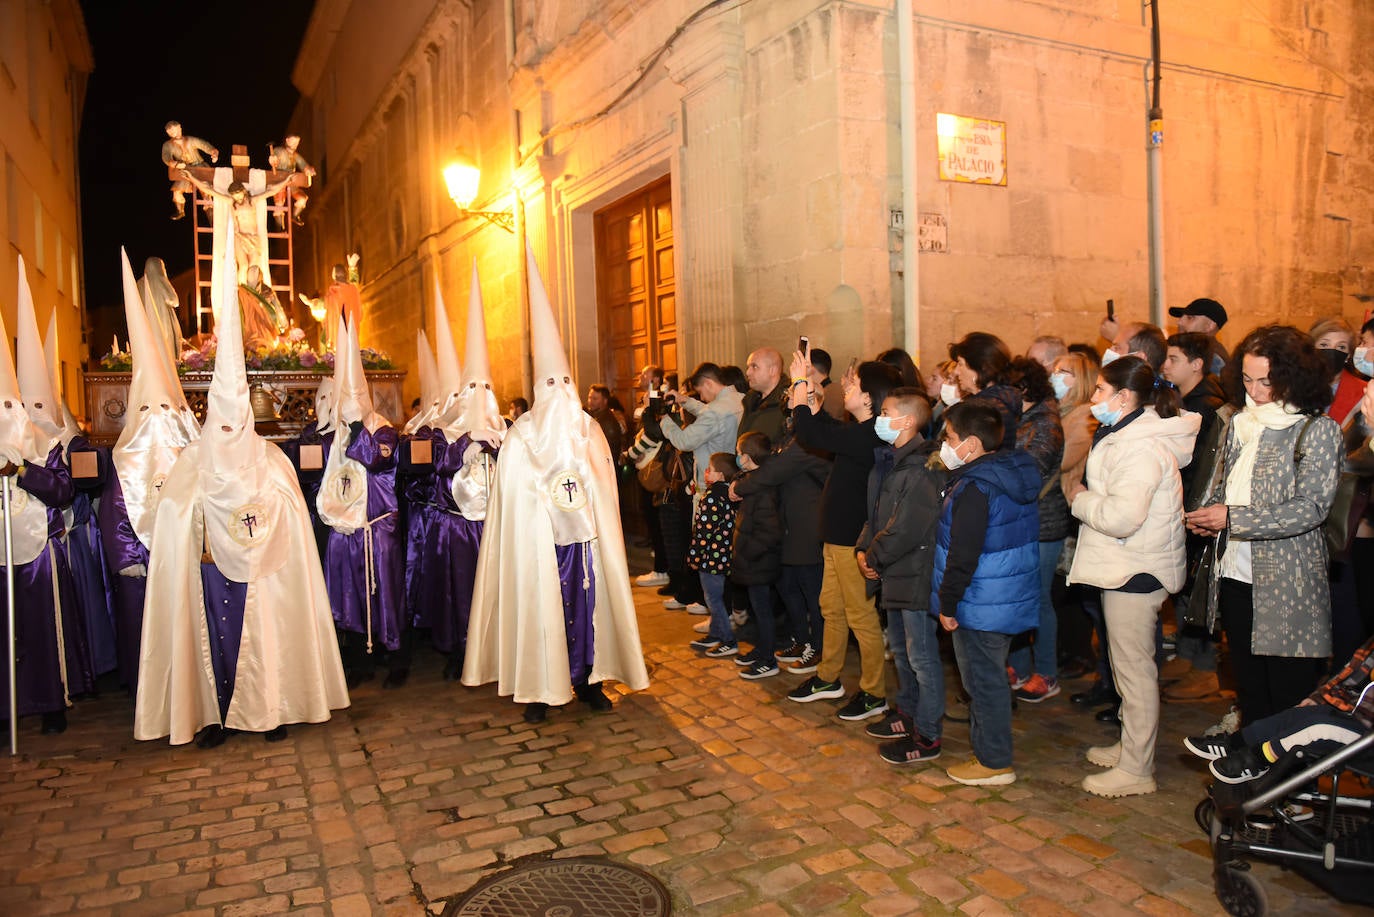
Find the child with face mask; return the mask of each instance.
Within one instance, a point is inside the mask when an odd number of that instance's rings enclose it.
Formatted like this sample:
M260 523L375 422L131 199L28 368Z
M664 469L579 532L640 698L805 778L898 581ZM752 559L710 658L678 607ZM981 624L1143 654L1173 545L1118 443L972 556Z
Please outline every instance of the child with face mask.
M887 615L887 635L898 677L897 706L866 730L869 736L889 740L879 747L880 758L899 767L939 758L945 705L944 674L939 652L936 619L928 612L935 536L945 472L934 456L937 447L918 432L927 426L932 409L926 395L916 388L892 389L875 421L875 433L892 447L890 453L878 457L869 477L869 519L856 544L856 560L873 593L878 593Z

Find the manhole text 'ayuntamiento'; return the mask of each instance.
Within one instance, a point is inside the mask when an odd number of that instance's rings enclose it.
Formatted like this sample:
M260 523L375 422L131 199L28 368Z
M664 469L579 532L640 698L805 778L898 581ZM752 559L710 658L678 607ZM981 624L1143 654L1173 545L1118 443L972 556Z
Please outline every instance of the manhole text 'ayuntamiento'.
M488 878L444 909L444 917L665 917L671 913L671 899L665 887L654 877L640 870L607 860L583 857L553 860L530 864Z

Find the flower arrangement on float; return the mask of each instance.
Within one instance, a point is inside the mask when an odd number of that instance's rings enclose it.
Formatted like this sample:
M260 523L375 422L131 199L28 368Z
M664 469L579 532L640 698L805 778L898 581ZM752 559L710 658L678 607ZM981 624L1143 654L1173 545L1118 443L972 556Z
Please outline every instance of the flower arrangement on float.
M317 352L306 343L306 334L301 328L293 327L269 345L264 344L244 349L245 364L248 369L258 371L333 373L335 356L332 351ZM198 347L188 347L180 353L177 366L179 374L213 371L217 354L217 338L213 335L204 335ZM132 370L132 359L127 345L122 351L116 336L111 350L100 358L100 367L109 372L127 372ZM391 370L394 366L388 353L371 348L360 348L364 370Z

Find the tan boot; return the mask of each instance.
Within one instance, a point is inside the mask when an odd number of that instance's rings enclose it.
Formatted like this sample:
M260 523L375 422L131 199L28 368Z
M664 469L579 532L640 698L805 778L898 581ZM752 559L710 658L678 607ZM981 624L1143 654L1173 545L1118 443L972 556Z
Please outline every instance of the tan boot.
M1110 770L1088 775L1082 782L1082 788L1088 793L1107 798L1113 798L1154 793L1158 787L1153 776L1140 776L1128 773L1118 767L1114 767Z
M1121 753L1121 746L1119 742L1110 746L1100 746L1090 747L1086 754L1086 758L1089 763L1106 768L1114 768L1119 764Z

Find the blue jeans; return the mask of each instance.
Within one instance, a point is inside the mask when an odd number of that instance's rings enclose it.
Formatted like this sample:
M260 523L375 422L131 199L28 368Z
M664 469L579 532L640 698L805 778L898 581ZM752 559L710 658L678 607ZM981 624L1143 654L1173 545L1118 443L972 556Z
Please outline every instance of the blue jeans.
M757 638L752 655L757 661L775 664L776 638L776 630L772 594L772 583L746 586L757 629Z
M945 702L944 673L939 651L937 618L923 610L893 610L888 610L888 635L899 682L897 701L899 710L914 720L917 732L924 738L934 741L941 739Z
M710 626L707 635L709 639L725 643L734 643L735 639L729 613L724 597L726 575L700 572L699 576L707 607L710 613Z
M1032 673L1040 675L1048 680L1057 679L1057 661L1058 623L1056 610L1051 597L1051 590L1057 564L1063 548L1062 540L1039 543L1040 603L1039 625L1030 642L1012 651L1009 658L1011 666L1019 677L1025 677Z
M985 767L998 769L1012 766L1011 693L1005 669L1011 635L969 629L961 626L953 631L953 645L963 685L971 699L970 739L975 756Z
M787 615L793 639L801 643L809 644L818 655L822 648L823 624L820 609L819 599L823 575L823 563L801 565L783 564L777 590Z

